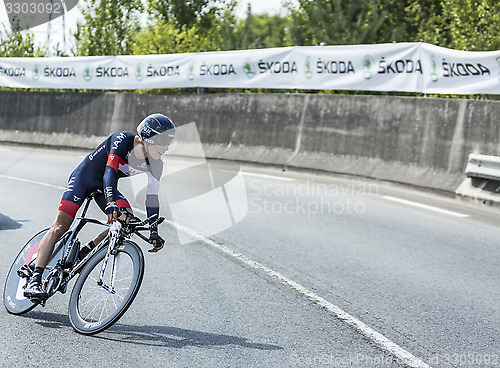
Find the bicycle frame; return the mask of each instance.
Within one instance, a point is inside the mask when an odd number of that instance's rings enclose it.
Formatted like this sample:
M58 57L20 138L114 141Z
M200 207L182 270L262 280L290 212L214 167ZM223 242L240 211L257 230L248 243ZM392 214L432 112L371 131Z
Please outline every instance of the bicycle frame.
M108 225L98 220L87 218L85 217L91 202L95 195L94 192L86 198L83 208L82 214L78 219L79 221L66 233L60 238L64 240L64 248L63 256L57 262L55 266L51 268L47 267L49 271L44 284L49 297L53 295L58 291L65 293L69 281L78 274L79 270L87 263L90 258L106 244L106 238L97 246L89 252L86 257L75 264L77 254L79 250L80 243L77 238L78 234L87 223L92 223L106 226Z
M154 242L139 232L155 230L165 219L154 214L143 221L127 211L111 224L99 220L86 217L91 201L98 192L93 192L83 203L81 215L69 230L56 243L42 280L42 287L47 297L25 297L23 293L32 276L36 257L40 243L49 229L43 230L31 238L21 250L12 265L7 278L4 293L4 304L10 313L19 315L31 310L38 305L44 306L46 301L58 291L65 293L70 282L74 277L78 276L70 296L69 312L71 324L77 332L88 335L100 332L112 325L122 316L133 301L140 287L144 273L144 256L139 246L135 242L127 240L134 234L150 244ZM82 229L88 222L107 227L109 233L82 259L77 255L80 247L79 235ZM106 301L112 302L109 311ZM101 308L95 313L96 308Z
M97 284L111 293L115 293L114 288L118 266L117 259L113 258L112 282L111 287L104 285L102 281L110 255L117 255L117 247L129 233L122 231L123 224L127 224L132 215L126 212L124 220L118 221L114 221L111 225L95 219L85 217L91 201L96 193L93 193L85 199L82 215L78 219L79 221L62 238L69 236L64 245L65 251L63 256L50 271L46 279L46 289L50 297L57 291L64 293L70 280L75 277L92 256L98 252L106 246L108 247ZM100 243L87 254L85 258L74 264L75 258L79 248L78 234L87 223L91 223L109 227L109 233ZM145 241L149 243L149 239L138 231L144 231L150 229L142 226L152 219L148 219L136 225L133 232ZM155 221L161 223L164 219L158 219ZM61 273L61 277L57 277L57 273Z
M78 251L77 247L74 246L77 239L77 236L84 226L88 223L93 223L106 226L107 225L97 220L91 219L85 217L89 207L90 203L94 196L92 193L90 196L86 198L82 214L78 219L79 220L67 234L70 234L67 240L64 245L66 249L62 258L61 259L61 266L72 266L75 256Z

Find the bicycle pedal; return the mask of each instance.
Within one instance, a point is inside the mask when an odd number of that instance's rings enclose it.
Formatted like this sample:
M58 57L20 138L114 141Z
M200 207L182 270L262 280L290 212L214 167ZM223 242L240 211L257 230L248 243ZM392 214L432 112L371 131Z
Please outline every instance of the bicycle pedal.
M61 285L58 289L58 291L62 293L63 294L65 294L67 290L67 284L63 285Z
M46 300L38 298L30 298L30 301L35 304L40 306L45 307L46 303Z

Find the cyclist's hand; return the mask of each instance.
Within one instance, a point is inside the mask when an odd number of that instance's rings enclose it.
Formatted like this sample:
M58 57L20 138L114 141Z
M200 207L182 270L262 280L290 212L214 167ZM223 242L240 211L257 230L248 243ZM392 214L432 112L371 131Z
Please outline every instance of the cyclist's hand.
M149 240L152 245L153 243L153 248L149 250L148 251L148 252L155 253L159 251L163 248L165 242L156 232L152 232L150 235L150 239Z
M110 224L116 220L118 218L119 214L119 209L116 203L117 202L112 202L108 203L105 209L105 213L107 214L108 219L107 223Z

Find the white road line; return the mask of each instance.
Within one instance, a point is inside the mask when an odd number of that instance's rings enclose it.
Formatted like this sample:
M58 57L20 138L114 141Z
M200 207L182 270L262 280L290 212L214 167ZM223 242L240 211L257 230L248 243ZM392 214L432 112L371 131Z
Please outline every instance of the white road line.
M442 209L437 207L427 205L416 202L411 201L398 198L390 196L380 196L383 198L392 201L420 208L444 214L461 218L465 218L470 216L469 215L456 212Z
M16 177L11 176L7 175L0 174L0 178L2 178L14 180L28 183L38 185L52 188L62 190L66 189L63 187L47 183L45 183L28 179Z
M260 177L265 178L273 179L287 181L295 181L295 179L291 178L282 177L269 175L264 174L250 173L242 171L242 174L246 176Z
M408 367L417 368L431 368L419 358L415 356L370 327L360 320L346 312L337 306L303 286L281 274L247 257L209 239L184 226L175 223L169 220L164 221L179 230L228 255L252 268L260 270L269 276L276 278L294 290L305 296L314 303L323 307L332 313L338 318L357 330L359 332L382 349L395 357ZM65 188L50 184L26 179L9 176L0 174L0 177L58 189L64 190ZM146 212L138 208L133 210L144 215Z
M340 319L355 329L382 349L398 359L404 364L409 367L416 368L431 368L426 363L370 327L361 321L307 288L279 273L245 256L211 240L200 234L188 228L168 220L164 220L170 225L194 238L199 240L211 247L228 255L250 267L261 271L271 277L276 278L293 290L305 296L314 303L323 307ZM134 208L135 211L145 214L145 211Z

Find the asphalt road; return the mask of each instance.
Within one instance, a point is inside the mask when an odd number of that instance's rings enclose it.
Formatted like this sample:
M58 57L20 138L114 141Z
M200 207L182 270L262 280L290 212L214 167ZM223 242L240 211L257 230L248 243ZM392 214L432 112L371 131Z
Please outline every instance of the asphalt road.
M56 294L46 305L21 316L13 316L0 308L0 366L51 367L129 367L406 367L389 346L433 367L500 367L500 294L499 279L500 251L500 210L390 183L244 165L241 169L246 189L242 192L225 191L234 225L216 234L205 233L197 227L199 217L219 218L218 209L212 209L213 216L204 216L203 203L193 214L193 225L181 231L168 222L160 226L160 232L169 242L164 250L154 255L146 252L148 246L138 240L147 258L144 281L135 302L117 324L99 335L88 337L74 333L67 314L68 295ZM20 248L34 233L51 224L69 174L84 157L85 152L36 149L25 147L0 146L0 285L4 285L6 274ZM119 188L136 207L143 208L140 202L135 204L129 179L121 179ZM168 166L182 165L183 161L169 158ZM235 215L247 213L238 223ZM101 216L94 206L91 214ZM168 217L176 221L174 210Z

